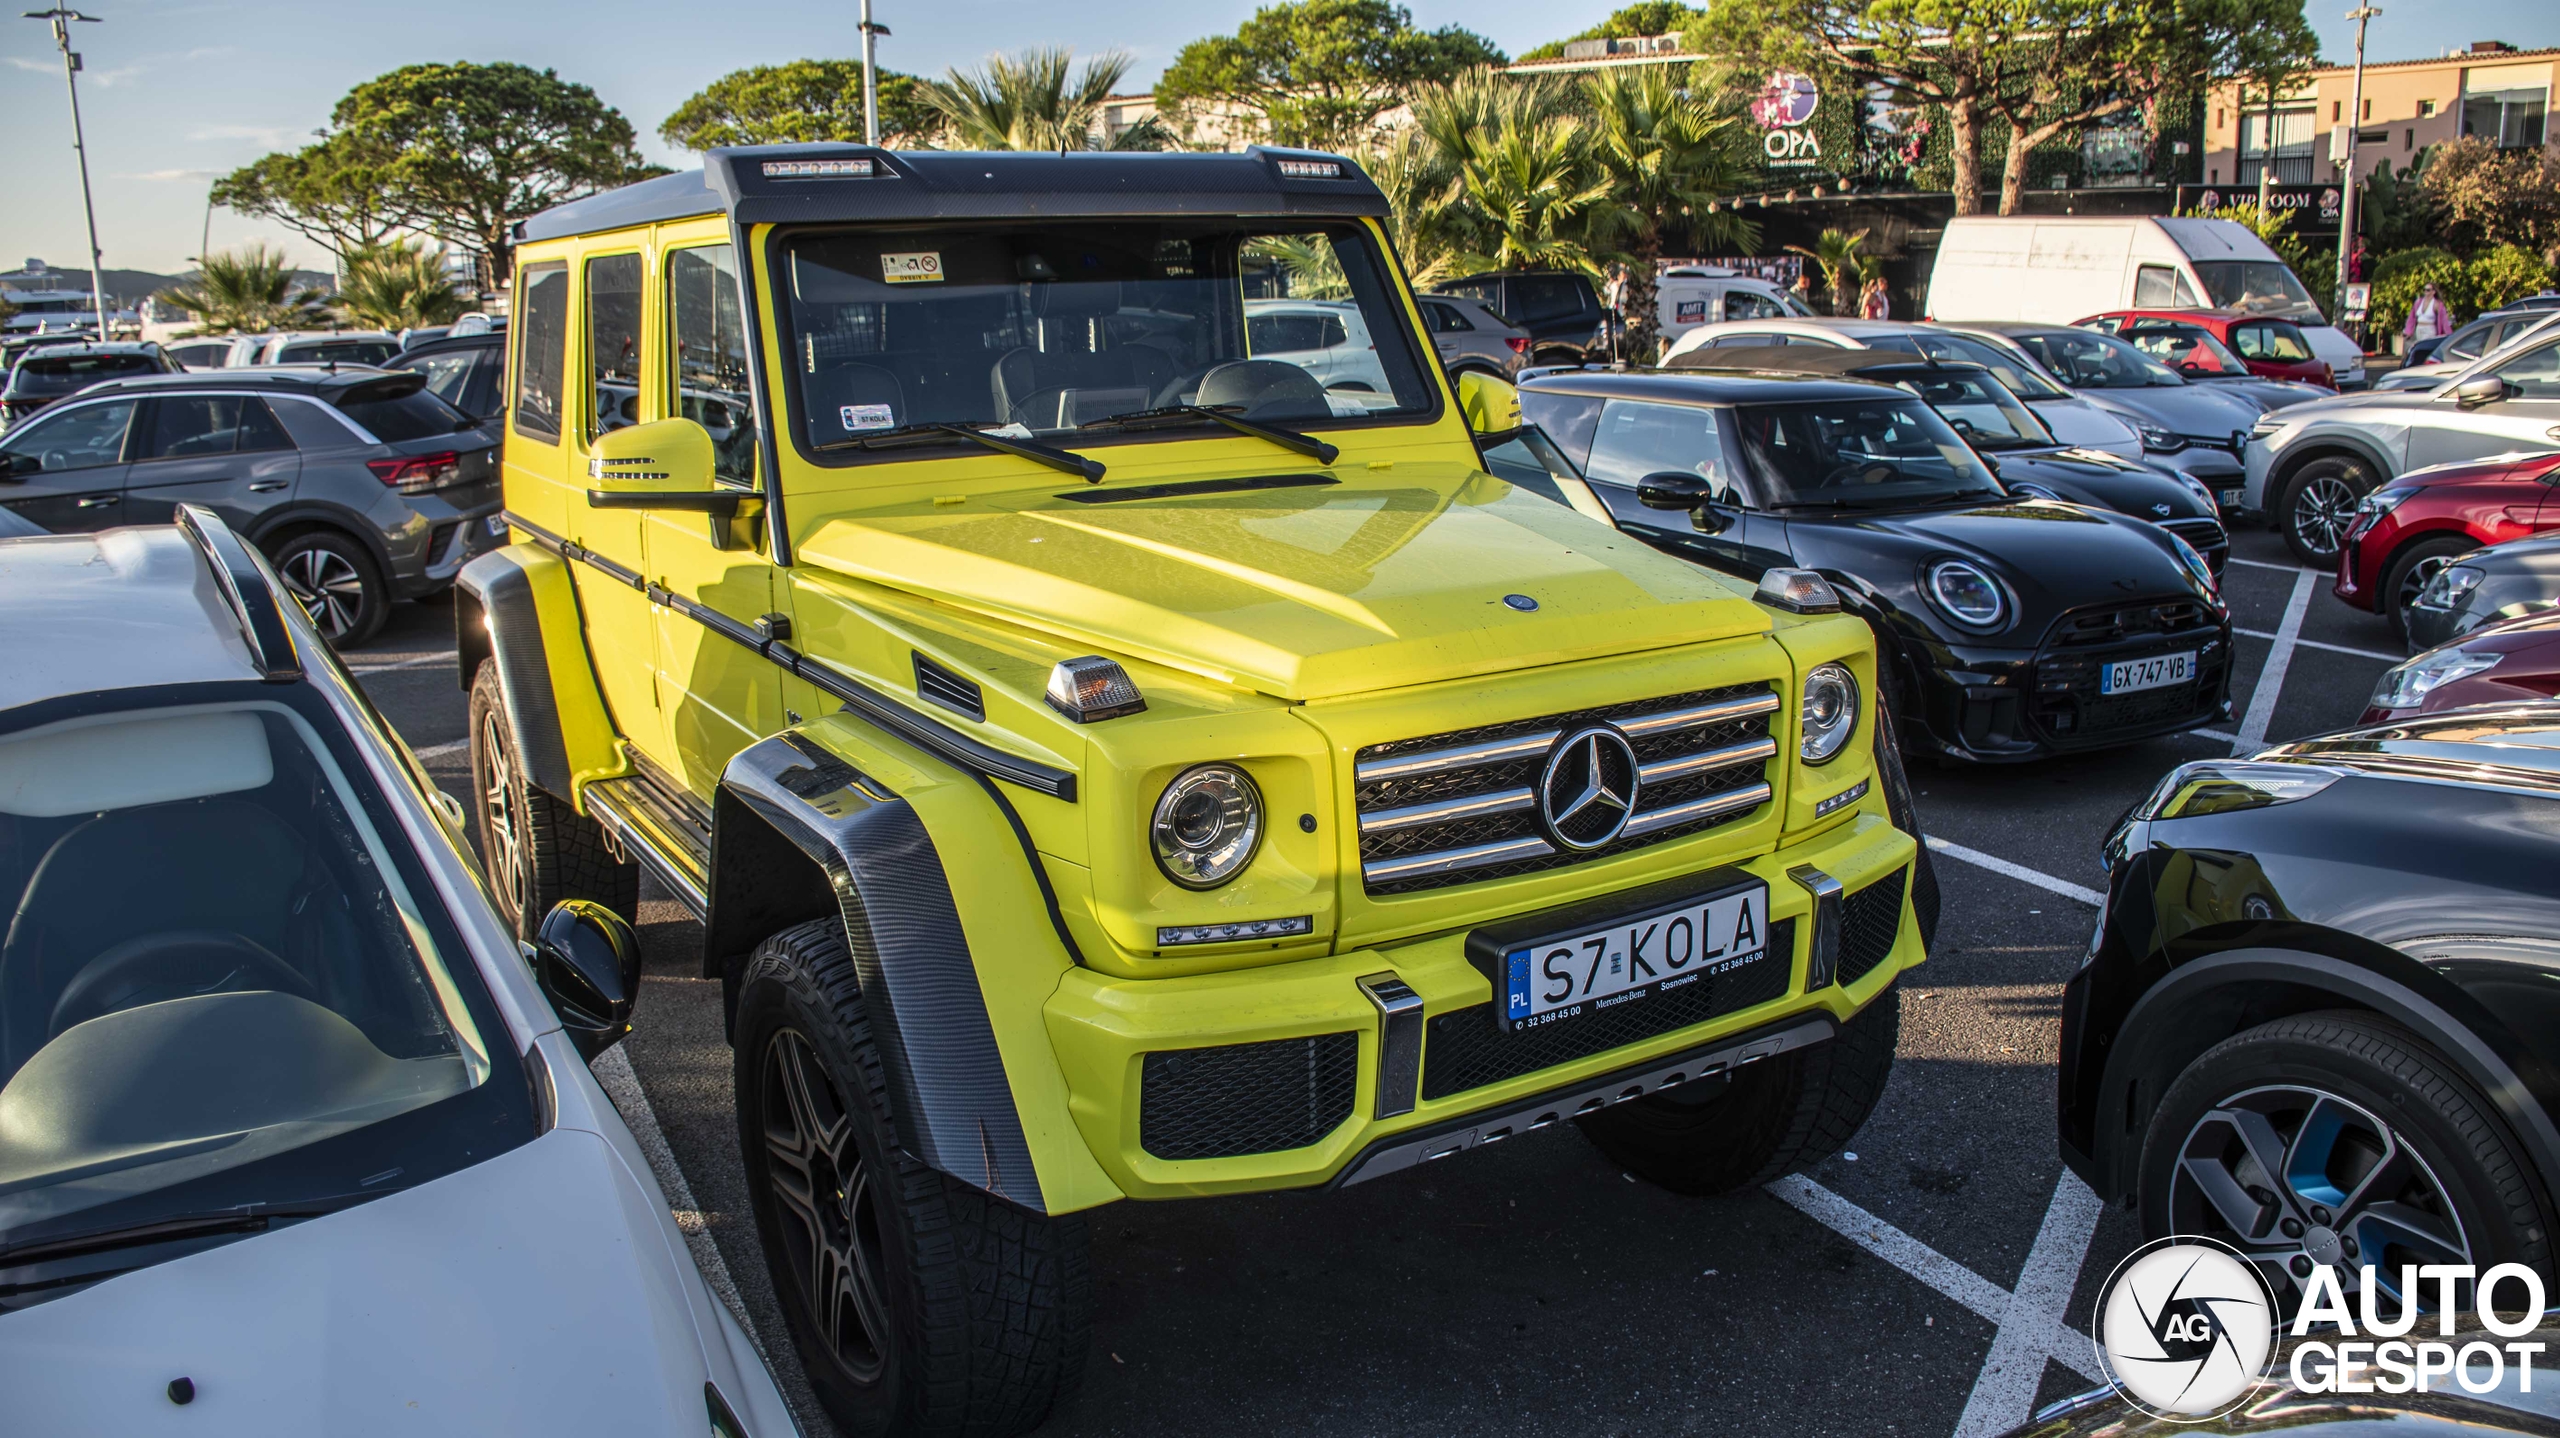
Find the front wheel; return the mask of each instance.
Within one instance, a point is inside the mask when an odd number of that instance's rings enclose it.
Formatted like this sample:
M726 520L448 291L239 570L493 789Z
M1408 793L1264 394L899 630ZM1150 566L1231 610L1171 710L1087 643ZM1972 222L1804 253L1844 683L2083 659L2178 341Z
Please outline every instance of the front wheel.
M811 1387L836 1424L851 1435L1011 1435L1034 1428L1079 1387L1089 1341L1091 1297L1084 1222L1032 1213L924 1166L894 1143L885 1075L840 919L827 918L784 929L758 947L740 980L734 1031L736 1106L750 1206L778 1298Z
M2275 507L2275 522L2287 545L2303 563L2320 569L2337 564L2343 539L2359 503L2380 481L2369 465L2356 458L2332 454L2306 462L2287 479Z
M2467 537L2442 537L2414 543L2395 556L2382 577L2380 588L2384 614L2400 637L2407 638L2409 608L2438 572L2480 547Z
M2145 1237L2196 1233L2234 1246L2260 1269L2289 1313L2299 1306L2316 1265L2334 1265L2351 1302L2369 1266L2388 1296L2379 1311L2399 1312L2401 1270L2409 1265L2523 1263L2548 1276L2553 1256L2536 1181L2488 1100L2409 1033L2363 1012L2328 1012L2283 1018L2239 1034L2203 1053L2172 1083L2153 1114L2139 1161L2140 1211ZM2427 1310L2435 1307L2436 1289L2421 1284Z
M1576 1120L1586 1138L1627 1172L1677 1193L1712 1196L1753 1188L1817 1162L1842 1148L1864 1123L1883 1093L1899 1038L1899 994L1889 989L1855 1016L1828 1042L1767 1058L1720 1075L1614 1105Z

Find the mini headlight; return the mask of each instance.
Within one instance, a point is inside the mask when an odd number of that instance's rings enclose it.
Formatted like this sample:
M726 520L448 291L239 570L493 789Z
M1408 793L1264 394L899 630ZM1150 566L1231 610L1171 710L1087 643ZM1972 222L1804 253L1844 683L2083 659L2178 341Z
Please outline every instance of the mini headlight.
M1821 765L1838 756L1852 740L1858 724L1859 692L1853 674L1839 663L1823 663L1807 674L1801 697L1801 756L1808 765Z
M2175 433L2159 425L2143 422L2137 426L2145 451L2153 453L2174 453L2186 448L2186 441Z
M2444 568L2431 578L2414 603L2415 607L2434 610L2449 610L2476 589L2486 576L2482 570L2457 565Z
M2394 710L2418 708L2429 694L2445 684L2494 668L2505 657L2500 654L2444 649L2421 655L2385 672L2378 684L2371 701L2374 706Z
M1928 567L1924 587L1931 602L1946 616L1966 628L1987 631L1999 628L2007 618L2006 599L1999 585L1986 572L1971 563L1959 560L1945 560Z
M1174 882L1192 889L1210 889L1231 880L1255 856L1263 829L1262 803L1256 786L1240 768L1212 763L1185 771L1169 785L1155 806L1151 824L1152 849L1160 867Z

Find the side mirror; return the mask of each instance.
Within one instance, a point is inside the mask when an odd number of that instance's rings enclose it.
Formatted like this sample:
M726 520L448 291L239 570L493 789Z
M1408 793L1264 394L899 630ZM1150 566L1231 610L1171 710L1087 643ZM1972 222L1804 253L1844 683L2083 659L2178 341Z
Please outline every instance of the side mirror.
M1471 370L1457 376L1456 390L1460 408L1471 431L1477 434L1497 434L1516 428L1522 423L1517 387L1507 381L1480 371Z
M2460 408L2467 410L2501 400L2506 397L2506 382L2495 374L2484 374L2467 379L2454 386L2449 393Z
M0 464L0 483L23 483L25 476L42 471L42 456L30 453L12 453L5 456L5 464Z
M597 439L589 463L590 486L585 495L590 506L601 509L681 510L708 514L712 542L716 548L729 548L731 523L747 495L743 491L714 485L716 449L708 431L698 422L680 417L612 429Z
M1642 476L1636 487L1638 500L1646 508L1669 510L1694 510L1713 502L1717 497L1717 491L1708 481L1696 475L1682 472L1658 472Z
M641 952L635 932L619 915L602 905L588 900L566 900L554 906L542 921L530 949L538 981L569 1037L590 1062L629 1033L641 976Z

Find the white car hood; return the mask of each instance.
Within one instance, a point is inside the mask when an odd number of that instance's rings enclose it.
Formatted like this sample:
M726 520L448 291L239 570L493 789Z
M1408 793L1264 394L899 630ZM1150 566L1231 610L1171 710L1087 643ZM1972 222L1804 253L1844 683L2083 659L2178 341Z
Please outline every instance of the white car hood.
M2144 450L2137 433L2121 419L2084 399L2072 399L2034 402L2030 408L2064 445L2097 449L2139 461Z
M650 1204L604 1138L576 1129L555 1129L529 1144L444 1178L318 1219L181 1258L0 1318L0 1397L12 1433L268 1438L358 1434L703 1436L707 1430L705 1357ZM170 1401L167 1386L185 1375L197 1395L184 1407Z

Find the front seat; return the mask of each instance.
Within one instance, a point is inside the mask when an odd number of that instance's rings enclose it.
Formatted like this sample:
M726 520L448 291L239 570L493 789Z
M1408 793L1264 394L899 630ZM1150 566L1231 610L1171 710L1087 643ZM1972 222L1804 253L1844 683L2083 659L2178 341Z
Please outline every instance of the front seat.
M1059 282L1032 284L1031 299L1038 324L1038 346L1013 348L997 360L990 377L996 414L1039 430L1065 428L1090 420L1146 408L1157 391L1173 382L1173 365L1161 350L1143 346L1099 348L1101 321L1121 310L1121 285L1116 282Z

